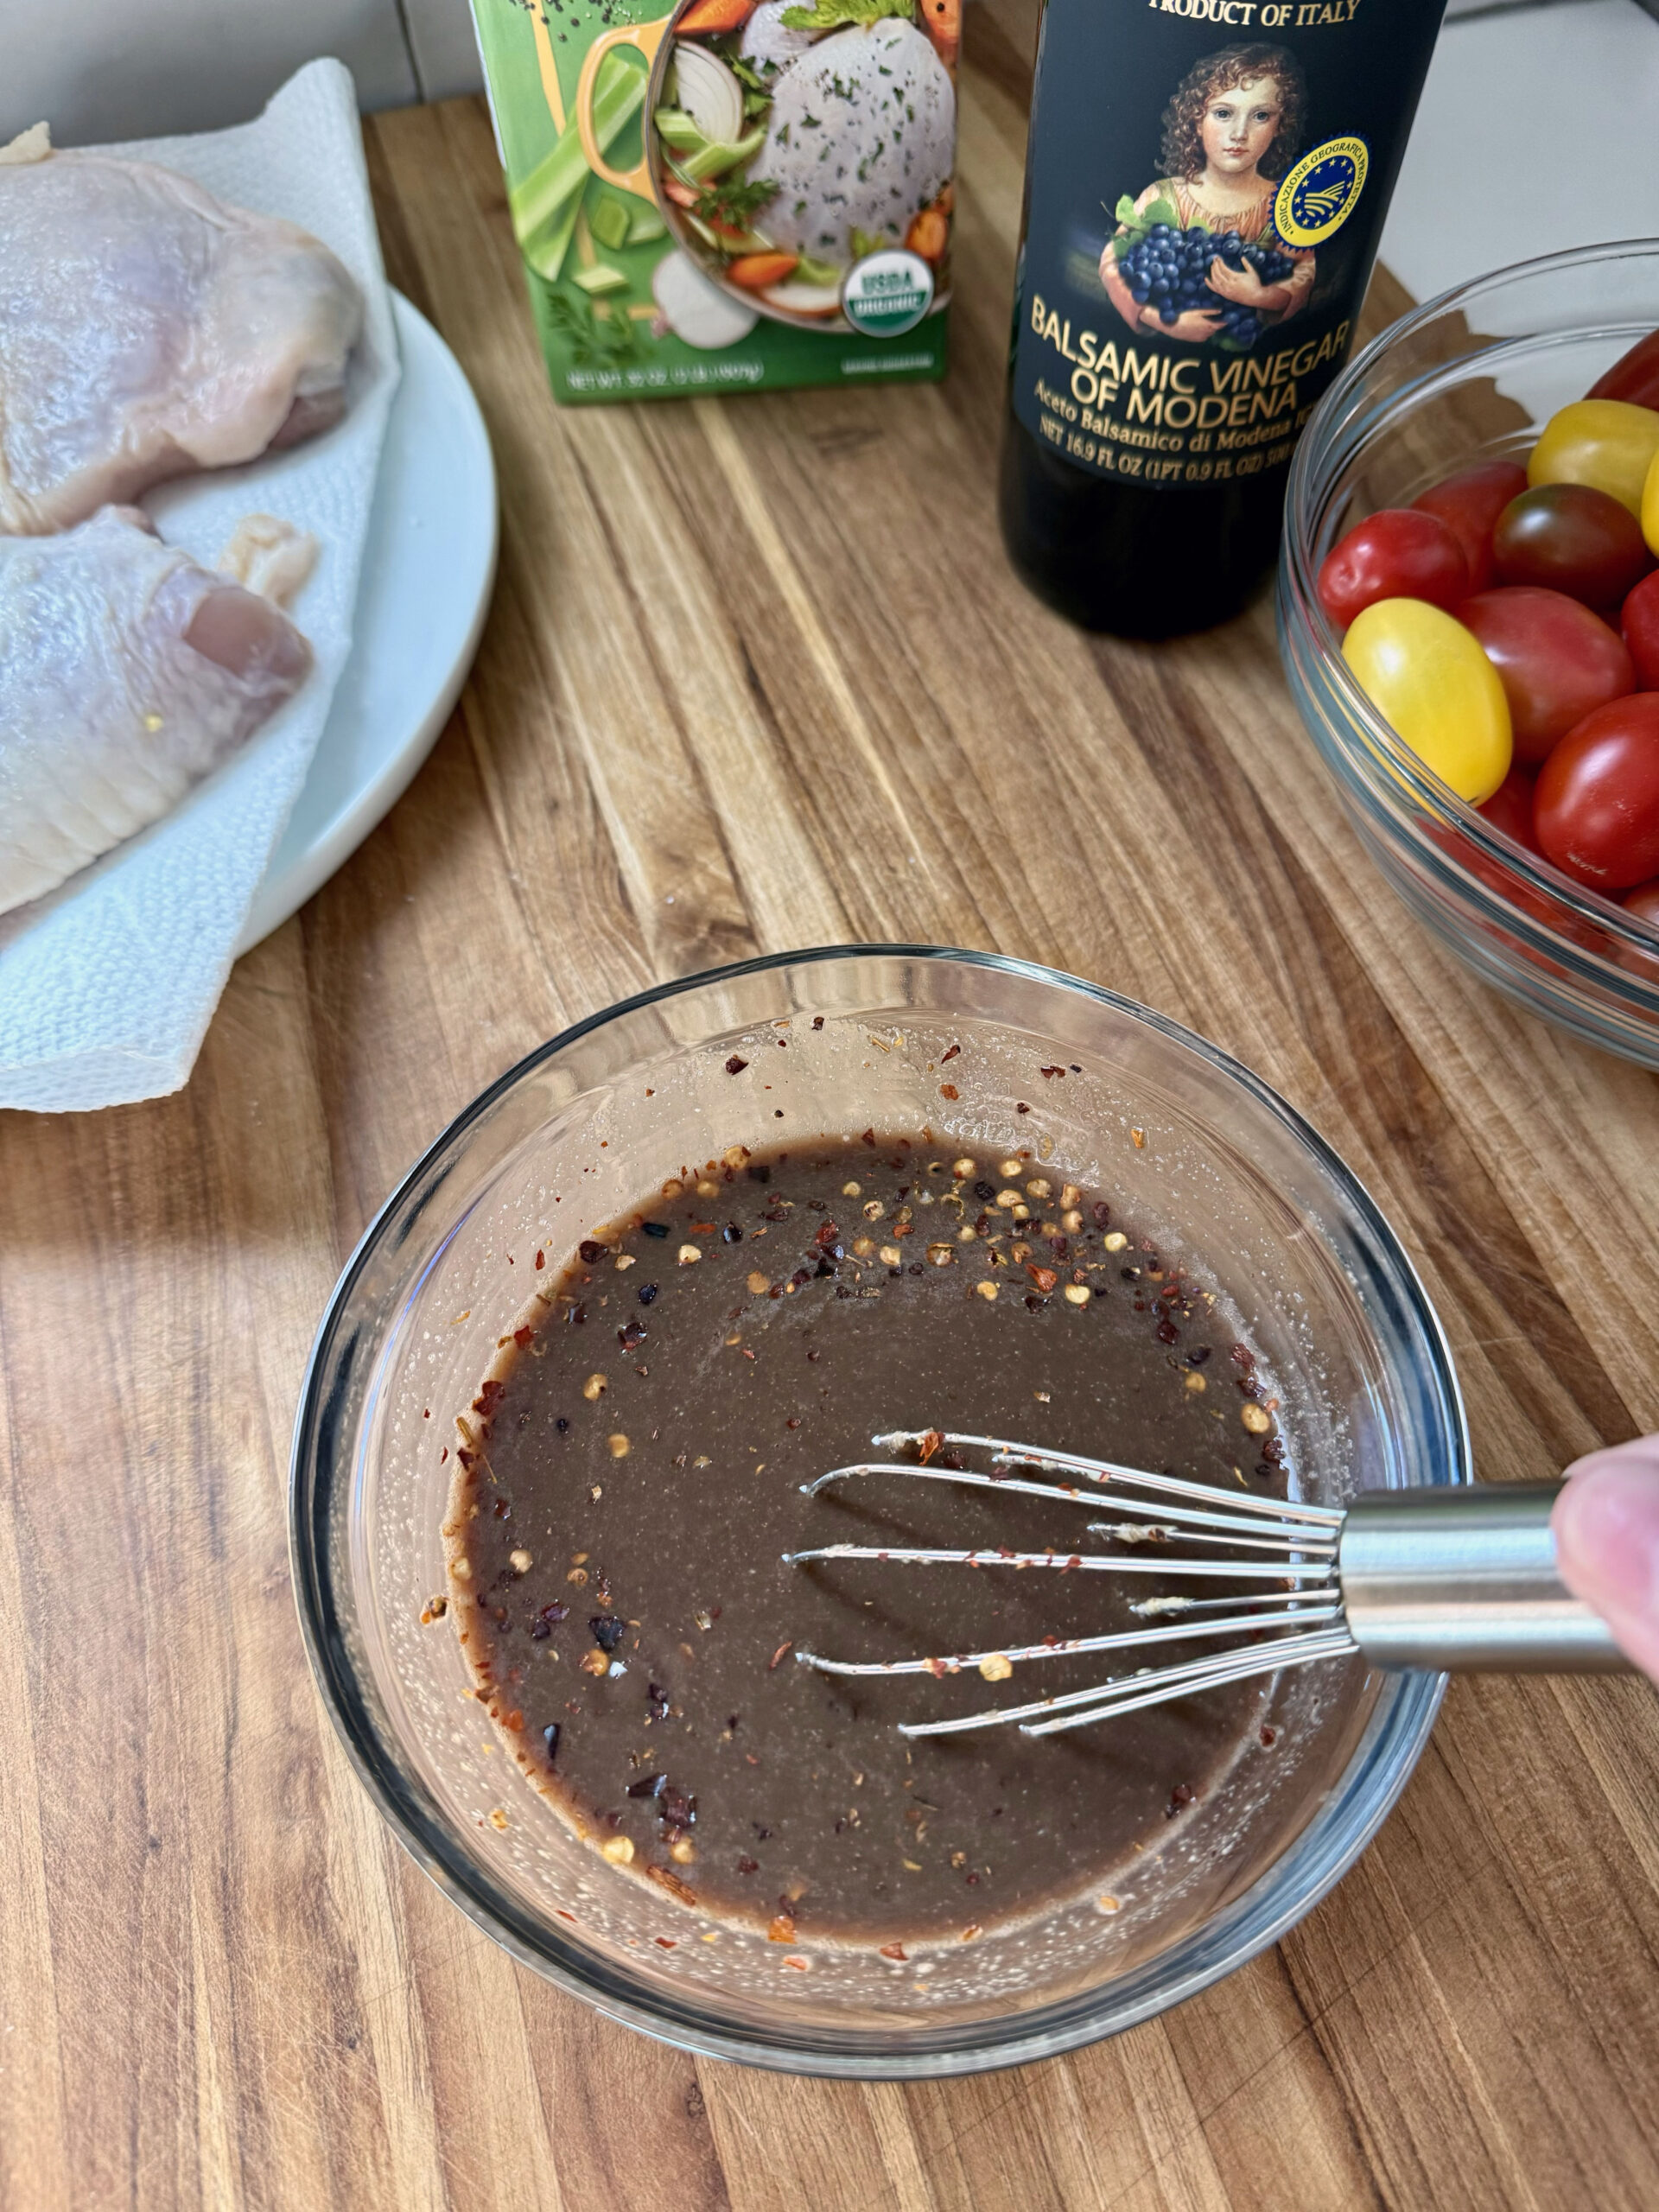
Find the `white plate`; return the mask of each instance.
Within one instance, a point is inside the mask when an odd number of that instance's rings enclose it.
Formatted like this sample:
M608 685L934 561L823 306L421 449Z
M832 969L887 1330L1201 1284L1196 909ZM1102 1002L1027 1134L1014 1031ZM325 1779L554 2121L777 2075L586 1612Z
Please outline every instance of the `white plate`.
M310 771L249 912L237 953L245 952L290 917L354 850L405 790L448 717L474 656L490 599L497 555L498 515L494 469L485 423L465 374L436 331L405 298L391 294L404 371L388 423L365 550L349 654Z

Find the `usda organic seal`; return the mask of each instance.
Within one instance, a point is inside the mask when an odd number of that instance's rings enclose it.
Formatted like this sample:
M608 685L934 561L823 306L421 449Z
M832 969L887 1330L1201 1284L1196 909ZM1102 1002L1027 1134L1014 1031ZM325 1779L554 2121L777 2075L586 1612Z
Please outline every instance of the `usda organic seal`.
M903 249L891 249L867 256L854 265L845 280L842 297L842 310L849 323L861 334L880 338L897 337L911 330L923 319L931 304L934 287L932 270L921 257Z

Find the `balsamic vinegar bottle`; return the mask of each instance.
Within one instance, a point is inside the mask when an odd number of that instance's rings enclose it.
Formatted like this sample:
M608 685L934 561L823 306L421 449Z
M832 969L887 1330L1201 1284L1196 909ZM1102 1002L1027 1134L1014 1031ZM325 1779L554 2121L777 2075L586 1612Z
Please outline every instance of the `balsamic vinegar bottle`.
M1017 572L1039 596L1085 628L1149 638L1200 629L1237 612L1273 568L1294 443L1346 357L1445 3L1441 0L1043 0L1032 112L1000 493L1002 533Z

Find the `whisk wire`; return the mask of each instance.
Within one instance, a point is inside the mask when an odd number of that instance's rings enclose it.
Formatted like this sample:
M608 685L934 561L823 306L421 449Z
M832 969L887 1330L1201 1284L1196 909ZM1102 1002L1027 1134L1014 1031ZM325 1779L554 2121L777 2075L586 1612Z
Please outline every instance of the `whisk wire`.
M1089 1572L1179 1581L1268 1582L1278 1587L1206 1599L1160 1591L1130 1607L1140 1618L1164 1624L1065 1639L1052 1637L1010 1649L880 1662L843 1662L803 1649L796 1660L823 1674L843 1676L958 1674L975 1669L1000 1681L1016 1664L1097 1652L1156 1651L1202 1639L1249 1637L1251 1642L1012 1707L900 1726L905 1737L923 1738L1012 1725L1035 1737L1082 1726L1229 1683L1354 1652L1336 1570L1344 1510L1301 1502L1219 1491L1214 1485L976 1433L930 1430L882 1433L871 1439L876 1448L924 1447L925 1461L871 1460L833 1469L802 1488L811 1497L839 1482L866 1477L934 1481L1039 1497L1058 1504L1109 1505L1126 1520L1090 1522L1087 1533L1130 1548L1131 1553L837 1543L784 1554L787 1565L855 1561ZM945 1448L988 1452L995 1472L931 1463ZM1173 1543L1227 1548L1226 1558L1168 1557L1162 1548ZM1081 1477L1081 1482L1033 1480L1036 1474Z

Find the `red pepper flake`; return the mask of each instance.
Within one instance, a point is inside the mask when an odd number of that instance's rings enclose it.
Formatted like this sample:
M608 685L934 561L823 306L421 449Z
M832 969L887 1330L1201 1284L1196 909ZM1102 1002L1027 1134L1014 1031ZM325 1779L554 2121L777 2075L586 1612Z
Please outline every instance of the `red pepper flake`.
M573 1925L578 1925L575 1916L565 1909L555 1908L556 1915Z
M1030 1106L1024 1102L1016 1102L1015 1111L1021 1115L1027 1115L1031 1110Z
M953 1044L942 1056L942 1063L947 1063L959 1055L962 1048L959 1044Z
M1173 1789L1168 1806L1166 1809L1166 1818L1172 1818L1186 1807L1196 1802L1198 1792L1188 1783L1179 1783Z
M954 1101L957 1100L960 1095L957 1087L949 1083L942 1083L939 1088L941 1096L948 1100Z
M877 1141L872 1128L868 1128L865 1131L861 1133L861 1141L872 1147L875 1147Z
M900 1963L906 1962L908 1955L901 1943L893 1943L880 1947L880 1955L885 1958Z
M695 1909L697 1903L696 1893L670 1869L653 1863L648 1863L645 1869L646 1878L690 1909Z
M792 1943L796 1936L796 1927L793 1916L779 1913L772 1921L768 1928L767 1941L773 1942Z
M1039 1067L1039 1072L1045 1078L1064 1077L1065 1071L1065 1067L1056 1065Z
M813 1017L811 1026L814 1031L820 1031L823 1028L824 1017L821 1014Z
M449 1455L448 1449L446 1446L441 1452L440 1465L445 1464Z
M785 1655L792 1647L792 1640L785 1640L775 1651L769 1662L768 1671L775 1670Z
M1027 1274L1038 1291L1045 1295L1052 1292L1058 1280L1057 1270L1031 1262L1027 1268Z
M759 1861L747 1856L741 1857L736 1863L738 1873L747 1876L759 1871Z
M491 1379L482 1383L479 1395L472 1402L472 1409L488 1418L499 1397L505 1393L505 1382Z
M916 1440L919 1465L926 1466L940 1450L944 1443L943 1434L937 1428L930 1427Z
M808 1970L808 1961L798 1956L788 1956L782 1962L785 1967L798 1971L804 1972Z
M535 1332L531 1326L525 1325L519 1328L513 1332L512 1341L520 1347L525 1346L533 1341Z
M677 1939L671 1939L659 1936L654 1940L658 1947L669 1950L677 1947Z
M725 1071L728 1075L734 1077L740 1073L749 1065L747 1061L734 1052L725 1063Z
M1277 1730L1270 1725L1263 1724L1260 1730L1260 1740L1264 1747L1271 1747L1276 1740Z

